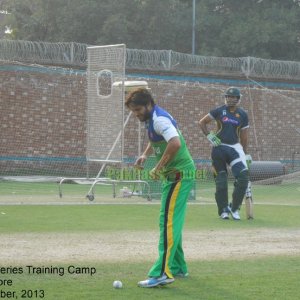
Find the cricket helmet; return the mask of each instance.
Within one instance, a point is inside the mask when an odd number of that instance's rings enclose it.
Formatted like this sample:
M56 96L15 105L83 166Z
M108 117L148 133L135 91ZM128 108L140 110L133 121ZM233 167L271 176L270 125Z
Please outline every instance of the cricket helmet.
M224 95L225 97L225 103L229 106L234 106L239 104L240 102L241 96L242 96L239 89L235 87L231 87L227 89Z
M231 87L227 89L224 95L226 96L230 96L241 97L241 94L239 89L235 87Z

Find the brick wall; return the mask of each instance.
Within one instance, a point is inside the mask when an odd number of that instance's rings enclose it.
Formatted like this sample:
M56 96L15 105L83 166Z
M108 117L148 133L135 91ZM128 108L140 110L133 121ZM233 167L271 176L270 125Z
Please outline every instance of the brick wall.
M0 114L1 124L0 165L2 174L10 174L13 169L23 169L24 174L37 172L41 169L54 171L59 174L65 172L74 175L79 172L86 171L86 165L84 161L86 150L86 92L87 84L84 72L62 72L52 68L11 65L2 64L0 71ZM249 151L256 160L290 160L298 156L300 141L300 135L296 133L295 128L300 128L300 91L290 89L274 89L266 91L257 87L240 86L243 95L242 106L248 111L251 128L250 132ZM148 81L154 96L158 103L169 111L176 118L195 159L210 159L210 148L206 139L201 133L197 123L199 119L214 107L223 103L223 99L220 95L229 86L225 84L176 81L152 79ZM125 134L125 155L130 157L137 155L137 122L132 118L129 122ZM143 147L148 140L142 133Z

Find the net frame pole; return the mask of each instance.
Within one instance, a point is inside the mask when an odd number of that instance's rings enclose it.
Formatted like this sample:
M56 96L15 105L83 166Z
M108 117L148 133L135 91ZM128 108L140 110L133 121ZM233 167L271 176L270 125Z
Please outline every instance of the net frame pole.
M118 161L111 161L109 160L110 156L118 142L122 135L123 133L123 139L124 137L124 130L131 116L132 112L130 112L126 119L125 124L124 122L123 128L119 133L112 147L105 160L98 160L92 159L87 161L94 161L101 162L101 161L105 163L101 166L101 167L96 177L95 176L95 180L99 179L100 176L102 172L105 167L107 162L120 162Z
M130 118L131 114L131 112L130 112L125 121L125 112L124 93L125 95L124 88L124 79L125 75L126 59L126 45L124 44L118 44L116 45L109 45L101 46L89 47L86 49L94 49L114 47L122 47L123 49L123 55L121 71L123 75L121 79L122 83L121 88L121 94L122 120L122 124L123 124L122 128L118 134L111 148L104 161L104 163L101 167L95 179L88 192L86 197L89 199L93 199L94 197L94 186L100 178L101 174L106 166L108 162L115 162L117 161L113 161L109 160L109 159L115 148L120 139L121 141L121 158L120 162L122 163L123 162L124 154L124 129L128 122ZM111 89L113 89L113 86L111 86ZM92 161L94 160L89 160Z

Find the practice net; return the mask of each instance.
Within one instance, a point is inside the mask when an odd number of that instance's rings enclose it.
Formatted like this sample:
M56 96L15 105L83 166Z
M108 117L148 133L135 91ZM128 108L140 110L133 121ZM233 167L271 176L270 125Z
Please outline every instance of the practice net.
M123 82L125 74L125 60L126 50L125 45L121 45L92 47L88 47L88 62L87 81L88 85L87 96L87 159L90 161L121 162L123 158L123 137L124 115L124 90L122 84L120 88L113 88L114 82Z
M176 118L197 166L195 186L191 200L214 203L214 182L211 166L209 143L202 134L198 125L199 119L216 106L225 103L222 94L230 85L238 85L243 95L241 106L248 112L250 123L249 152L254 160L251 171L254 202L299 203L300 195L300 91L296 84L285 82L260 83L250 78L239 79L191 77L168 74L138 74L133 70L124 70L123 46L111 47L109 55L113 59L103 68L108 56L96 54L92 61L102 60L100 66L89 64L88 71L81 69L71 69L6 62L0 62L1 90L0 106L1 128L0 162L1 174L1 198L10 199L19 195L23 200L25 195L53 195L57 201L57 180L62 177L69 177L74 179L67 182L87 183L82 178L96 178L102 168L101 176L116 179L132 181L136 179L147 180L150 186L153 198L160 198L160 183L150 181L144 177L148 173L136 173L132 167L135 160L148 142L145 128L124 107L124 89L122 84L116 89L112 88L114 83L128 81L143 81L147 83L157 103L166 109ZM65 195L84 200L90 186L70 184L63 187ZM117 195L130 196L129 190L135 189L126 182L112 187ZM108 199L111 195L112 188L104 183L96 191L96 201L102 197ZM146 166L149 170L156 162L151 157ZM143 196L145 190L135 192ZM93 82L91 88L88 78Z

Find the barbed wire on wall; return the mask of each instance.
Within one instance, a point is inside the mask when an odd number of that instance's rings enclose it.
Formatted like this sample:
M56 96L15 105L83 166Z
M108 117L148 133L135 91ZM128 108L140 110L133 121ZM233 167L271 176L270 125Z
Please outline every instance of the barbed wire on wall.
M247 57L236 58L203 56L180 53L170 50L152 50L126 49L126 69L145 70L165 72L172 72L196 74L214 74L232 76L236 76L262 78L269 78L289 80L300 80L300 62L294 61L284 61ZM0 40L0 60L24 62L29 63L58 65L63 66L74 66L86 68L87 64L87 44L73 43L58 43L38 42L18 40Z

